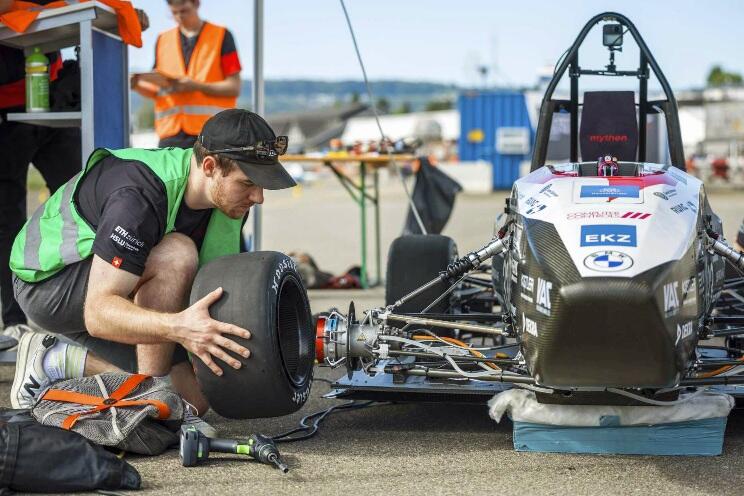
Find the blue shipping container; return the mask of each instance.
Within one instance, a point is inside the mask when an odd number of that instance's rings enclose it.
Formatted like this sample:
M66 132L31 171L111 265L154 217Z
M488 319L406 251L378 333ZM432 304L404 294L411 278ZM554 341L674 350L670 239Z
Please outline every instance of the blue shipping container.
M519 167L522 162L530 159L534 137L534 133L527 109L524 93L513 91L496 90L463 92L458 99L458 107L461 122L459 144L459 158L464 161L484 160L490 162L493 168L493 189L510 189L513 183L519 176Z

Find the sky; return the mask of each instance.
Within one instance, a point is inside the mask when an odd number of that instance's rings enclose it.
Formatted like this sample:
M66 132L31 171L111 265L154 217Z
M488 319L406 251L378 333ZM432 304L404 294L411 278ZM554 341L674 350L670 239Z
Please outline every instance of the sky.
M710 67L718 63L728 70L744 73L744 1L740 0L524 0L518 1L490 0L345 0L370 80L393 79L441 82L473 87L484 82L475 68L481 64L490 68L487 84L518 87L534 85L540 69L553 64L591 17L604 11L616 11L625 15L635 24L673 87L678 90L702 87ZM339 0L264 0L264 75L266 79L321 79L326 80L361 79L361 74ZM253 0L202 0L200 14L204 19L228 27L235 37L243 66L242 78L251 79L253 71ZM148 70L152 65L156 34L174 26L165 0L134 0L135 5L148 11L151 24L141 49L130 48L130 70ZM581 65L596 61L596 66L606 64L606 51L601 48L599 29L586 42L597 47L596 53L582 54ZM617 56L618 65L632 69L637 60L637 50L626 46L626 50Z

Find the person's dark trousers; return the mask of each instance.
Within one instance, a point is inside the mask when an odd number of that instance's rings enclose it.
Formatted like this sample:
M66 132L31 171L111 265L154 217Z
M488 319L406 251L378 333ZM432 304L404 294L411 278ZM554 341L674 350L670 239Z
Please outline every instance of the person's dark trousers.
M26 189L28 168L31 162L39 170L52 194L82 168L81 145L81 137L79 128L54 128L4 121L0 125L0 301L2 305L2 321L5 326L27 323L27 319L14 297L9 261L13 241L27 219L27 193Z
M163 138L159 140L158 147L161 148L173 147L187 149L192 148L197 138L197 136L187 134L182 131L177 134L171 137Z

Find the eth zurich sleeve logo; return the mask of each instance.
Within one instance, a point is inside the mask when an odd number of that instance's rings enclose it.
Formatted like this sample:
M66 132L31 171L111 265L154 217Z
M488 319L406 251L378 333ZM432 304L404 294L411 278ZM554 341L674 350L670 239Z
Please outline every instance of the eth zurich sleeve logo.
M589 269L602 272L615 272L625 270L629 268L633 265L633 260L630 256L618 251L611 251L607 250L593 253L584 259L584 265Z

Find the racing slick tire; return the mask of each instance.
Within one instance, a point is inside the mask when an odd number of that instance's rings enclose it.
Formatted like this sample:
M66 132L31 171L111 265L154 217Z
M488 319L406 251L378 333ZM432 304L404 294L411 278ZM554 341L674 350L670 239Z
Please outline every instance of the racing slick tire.
M228 418L243 419L281 416L297 411L308 398L312 381L315 352L315 336L306 289L292 259L281 253L266 251L232 255L218 258L201 268L194 281L190 299L192 304L218 287L223 287L223 295L209 309L212 318L242 327L252 332L249 340L227 334L223 335L248 348L252 354L247 359L227 351L243 364L238 370L215 358L224 373L218 377L197 357L191 357L198 382L210 405L217 413Z
M386 305L393 304L400 298L415 289L430 281L446 268L448 264L457 258L457 246L451 238L441 235L405 235L394 240L389 250L388 257L386 280ZM422 311L448 288L444 283L439 283L418 296L396 308L396 313L413 313ZM449 298L445 298L430 309L427 313L445 313L449 307Z

